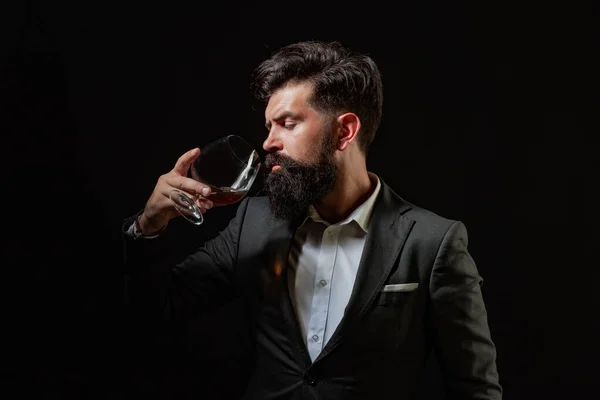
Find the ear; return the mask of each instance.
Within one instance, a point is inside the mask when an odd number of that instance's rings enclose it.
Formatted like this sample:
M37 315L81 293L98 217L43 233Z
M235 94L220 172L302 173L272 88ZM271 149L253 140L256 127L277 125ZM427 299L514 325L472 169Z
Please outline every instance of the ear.
M357 135L361 126L360 119L356 114L352 113L346 113L339 116L336 120L338 128L338 133L337 150L343 151L353 142L357 140Z

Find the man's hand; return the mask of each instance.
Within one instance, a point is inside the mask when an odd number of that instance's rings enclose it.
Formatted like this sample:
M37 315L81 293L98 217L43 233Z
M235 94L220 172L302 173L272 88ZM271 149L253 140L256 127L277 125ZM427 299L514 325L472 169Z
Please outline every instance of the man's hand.
M171 190L176 189L180 190L186 193L191 197L196 199L196 203L203 214L214 205L212 202L206 198L210 193L210 188L206 185L187 177L187 172L193 162L200 154L200 148L194 148L181 156L177 161L173 169L169 172L160 176L152 193L145 206L144 210L139 219L139 224L140 228L144 234L150 234L159 231L166 226L171 219L181 215L175 208L169 196Z

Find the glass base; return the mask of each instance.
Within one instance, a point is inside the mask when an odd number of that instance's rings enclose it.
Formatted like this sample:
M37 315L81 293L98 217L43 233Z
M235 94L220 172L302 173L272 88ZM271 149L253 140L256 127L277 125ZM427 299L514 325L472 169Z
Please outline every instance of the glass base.
M193 199L186 194L179 190L175 189L170 192L169 196L175 207L181 215L194 224L199 225L203 223L203 216L200 210Z

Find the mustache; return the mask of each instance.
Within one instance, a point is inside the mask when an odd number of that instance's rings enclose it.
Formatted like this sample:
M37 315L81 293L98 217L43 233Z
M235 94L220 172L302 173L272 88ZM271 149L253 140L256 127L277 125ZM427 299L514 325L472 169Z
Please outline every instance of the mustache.
M264 166L267 171L270 171L274 165L279 165L284 168L288 170L303 167L308 167L309 165L305 163L301 162L295 160L290 157L275 153L268 153L265 158Z

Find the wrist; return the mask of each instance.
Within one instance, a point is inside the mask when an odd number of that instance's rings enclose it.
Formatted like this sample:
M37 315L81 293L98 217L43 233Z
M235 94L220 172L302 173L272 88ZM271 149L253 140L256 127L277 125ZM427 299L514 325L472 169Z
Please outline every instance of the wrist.
M140 231L144 235L151 235L158 234L166 228L167 224L157 224L151 220L147 217L145 212L143 212L136 218L135 223Z

